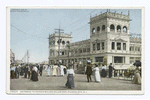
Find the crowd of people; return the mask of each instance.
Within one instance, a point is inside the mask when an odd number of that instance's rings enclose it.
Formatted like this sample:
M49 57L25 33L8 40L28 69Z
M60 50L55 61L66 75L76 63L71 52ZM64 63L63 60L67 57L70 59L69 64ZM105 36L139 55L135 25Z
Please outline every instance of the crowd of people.
M61 76L65 76L63 75L67 74L67 78L66 87L71 88L75 87L74 86L74 82L73 77L75 75L72 64L69 65L69 67L64 66L66 65L60 64L49 65L45 64L47 65L42 64L40 65L41 64L29 65L27 64L25 65L11 64L10 69L10 78L13 79L17 79L20 77L18 76L23 76L24 74L24 78L27 78L33 81L38 81L38 76L42 76L42 74L43 70L47 71L47 77L49 77L51 75L56 77L56 76L60 77ZM52 68L52 72L51 70Z
M38 76L42 76L42 72L44 69L47 73L47 77L51 76L58 77L63 77L66 73L67 78L67 82L66 82L65 86L69 88L73 88L75 87L74 83L74 79L75 75L74 68L73 64L69 64L66 68L66 65L62 64L55 64L53 65L43 64L27 65L29 64L23 65L12 64L10 67L10 75L11 79L18 79L19 77L24 75L24 78L27 78L33 81L38 81ZM91 64L91 61L87 61L86 71L87 77L87 82L88 82L92 81L91 76L92 74L94 77L94 81L98 83L101 82L101 77L103 77L103 78L107 76L106 68L107 67L102 64L101 71L100 70L98 64ZM140 76L138 66L135 70L134 79L133 78L132 83L141 84L141 78ZM110 62L109 69L109 78L113 77L112 76L112 71L115 70L111 63Z
M89 62L88 60L86 70L87 78L87 82L93 81L91 79L91 75L94 75L95 82L101 82L101 77L105 78L107 76L106 67L103 63L101 69L101 72L99 67L98 64L91 64L90 60ZM112 70L116 70L112 67L112 63L110 63L109 68L109 78L113 77L112 76Z
M25 65L11 64L10 69L10 75L11 79L17 79L20 77L18 76L23 76L24 74L24 78L26 78L30 79L34 81L38 81L38 77L34 77L39 75L42 76L42 73L44 69L47 71L47 76L49 77L50 75L57 76L64 76L65 73L66 75L66 69L67 69L65 65L61 64L60 65L56 64L52 65L42 64L29 65L27 64ZM53 73L49 73L51 72L51 69L53 69Z

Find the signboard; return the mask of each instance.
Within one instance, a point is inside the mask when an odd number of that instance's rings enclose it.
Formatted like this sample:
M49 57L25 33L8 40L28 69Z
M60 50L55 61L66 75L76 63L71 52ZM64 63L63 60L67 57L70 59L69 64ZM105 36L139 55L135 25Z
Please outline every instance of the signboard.
M103 64L106 65L107 65L107 56L104 56L103 60Z

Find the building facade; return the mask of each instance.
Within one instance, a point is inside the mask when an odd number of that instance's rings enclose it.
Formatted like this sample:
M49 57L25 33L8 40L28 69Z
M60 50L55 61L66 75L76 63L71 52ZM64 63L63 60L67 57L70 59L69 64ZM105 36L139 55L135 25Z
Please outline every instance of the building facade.
M61 34L60 39L61 37L62 41L60 44L60 52L59 59L62 63L75 62L80 63L80 61L85 60L92 60L92 62L99 62L104 64L108 66L111 62L115 68L118 69L125 69L131 66L134 62L139 61L141 61L141 52L142 48L141 43L141 36L140 36L136 34L130 34L130 21L131 21L129 13L126 15L116 13L112 13L108 11L106 12L95 16L90 18L90 23L89 21L90 27L90 39L85 40L73 43L71 43L71 34ZM59 37L58 33L56 33L49 36L49 64L51 64L55 63L58 59L58 43Z
M13 53L11 49L10 50L10 64L15 63L15 54Z

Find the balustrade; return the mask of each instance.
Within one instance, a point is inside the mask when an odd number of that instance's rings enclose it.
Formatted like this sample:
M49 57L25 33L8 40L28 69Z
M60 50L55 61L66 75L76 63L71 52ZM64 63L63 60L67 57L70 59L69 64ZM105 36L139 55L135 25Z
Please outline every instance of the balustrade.
M114 77L118 78L118 79L122 77L125 78L126 77L127 78L131 78L132 79L134 75L134 70L124 69L116 69L112 71L112 77ZM140 73L141 75L141 72Z

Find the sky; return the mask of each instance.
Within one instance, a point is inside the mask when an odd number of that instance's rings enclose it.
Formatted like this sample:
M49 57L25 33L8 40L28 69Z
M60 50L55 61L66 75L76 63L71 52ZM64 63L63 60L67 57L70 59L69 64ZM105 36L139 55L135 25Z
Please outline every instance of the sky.
M59 24L60 22L60 29L64 29L64 33L68 34L72 33L72 42L75 42L87 39L91 38L90 37L90 26L88 23L90 20L90 15L93 16L98 15L102 12L103 13L107 11L106 9L27 9L22 12L19 11L21 10L12 10L11 8L10 17L10 46L11 50L15 53L15 59L19 60L23 60L22 59L27 51L28 49L30 58L29 57L29 62L37 62L48 61L48 57L49 53L48 54L49 48L48 35L54 33L54 29L55 29L59 28ZM110 9L111 12L121 13L121 12L126 15L128 15L128 11L130 11L130 19L132 20L130 23L130 32L133 33L137 34L141 34L141 26L142 20L141 22L142 14L141 16L142 13L140 9Z

